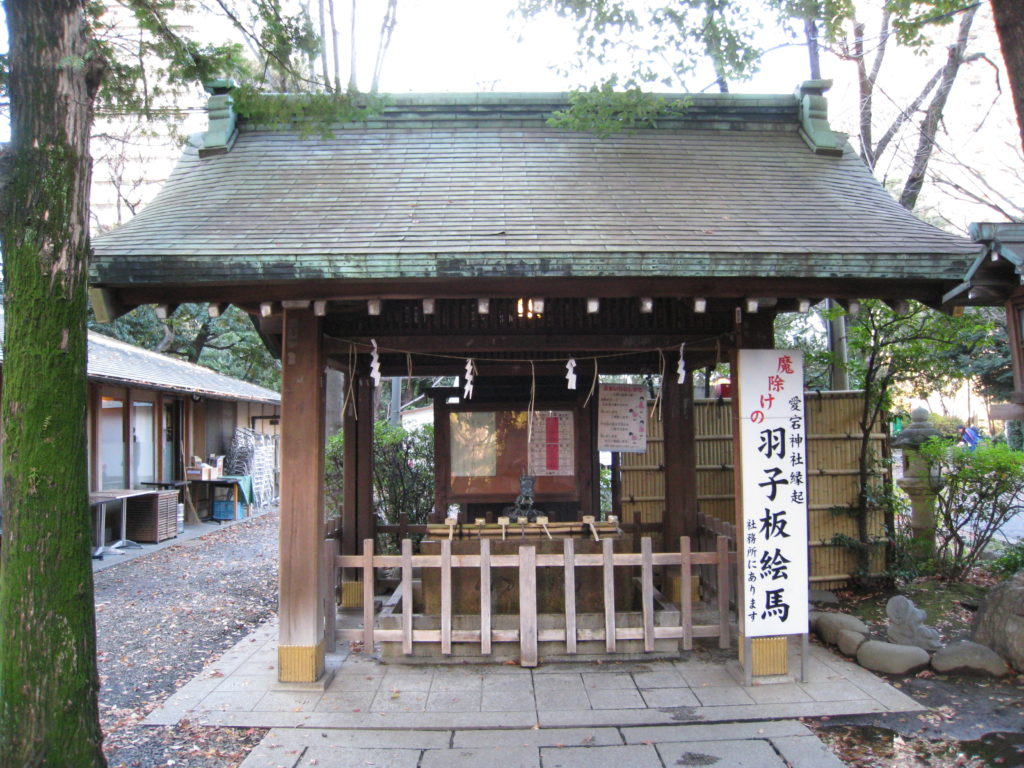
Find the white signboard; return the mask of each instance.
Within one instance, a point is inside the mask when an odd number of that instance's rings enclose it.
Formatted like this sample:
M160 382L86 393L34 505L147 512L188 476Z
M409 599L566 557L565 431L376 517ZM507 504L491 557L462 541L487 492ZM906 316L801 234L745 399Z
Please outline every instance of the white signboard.
M738 361L743 520L742 525L743 543L737 547L743 562L745 636L753 637L808 633L808 568L806 459L803 360L800 350L739 350Z
M533 420L530 436L528 474L535 476L574 476L573 415L572 411L538 411L533 413Z
M644 453L647 447L647 393L644 385L601 384L599 392L598 451L611 451Z

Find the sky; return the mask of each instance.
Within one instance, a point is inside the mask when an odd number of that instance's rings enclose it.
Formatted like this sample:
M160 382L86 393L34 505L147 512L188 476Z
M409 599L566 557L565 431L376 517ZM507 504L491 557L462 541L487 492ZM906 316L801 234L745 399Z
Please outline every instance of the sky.
M551 17L529 22L508 15L516 0L399 0L396 26L380 86L383 92L496 91L564 91L587 82L578 75L569 79L555 71L554 65L565 61L575 49L575 32L563 21ZM966 159L977 168L993 163L1009 164L1008 175L1023 178L1018 157L1001 151L1007 135L1014 142L1016 133L1008 95L1001 96L999 109L992 110L995 79L989 66L977 62L957 83L945 121L951 135L944 138L940 153L948 159ZM750 81L730 85L737 92L790 93L808 76L806 49L780 38L761 41L771 52L763 57L761 71ZM937 46L932 59L890 50L889 57L900 57L893 68L904 76L892 78L878 98L877 112L894 111L897 104L906 103L944 54L943 46ZM831 123L841 130L853 131L856 127L857 101L853 66L826 54L822 61L824 77L837 80L829 98ZM376 40L386 0L359 0L359 71L361 88L367 89L376 50ZM985 5L974 26L991 39L980 44L993 62L1002 63ZM962 230L967 221L993 218L987 210L967 209L955 216L954 226ZM202 130L206 121L200 110L205 98L197 93L194 116L182 129L187 133ZM692 91L712 90L713 76L709 69L694 76L688 84ZM209 24L196 27L212 40L222 39L225 29ZM342 44L343 78L347 78L348 44ZM975 130L971 121L979 115L986 116L984 130ZM0 118L0 141L8 139L7 123ZM6 26L0 23L0 51L5 49ZM881 168L881 173L899 177L900 167ZM346 24L341 8L349 5L338 1L340 27ZM876 0L860 0L858 7L869 5Z

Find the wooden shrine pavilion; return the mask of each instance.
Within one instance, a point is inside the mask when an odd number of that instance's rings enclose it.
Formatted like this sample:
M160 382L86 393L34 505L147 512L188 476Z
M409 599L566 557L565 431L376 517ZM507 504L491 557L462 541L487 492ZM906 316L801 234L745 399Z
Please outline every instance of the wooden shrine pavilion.
M662 374L666 498L663 541L697 533L692 375L677 384L680 354L688 371L726 360L735 349L771 347L774 314L805 309L822 297L847 302L873 296L896 304L913 298L938 307L979 255L980 246L922 223L892 200L827 118L823 81L812 81L791 95L667 95L666 103L689 102L644 126L606 138L551 127L548 118L568 103L565 94L396 95L370 119L337 127L330 139L250 125L233 114L229 86L220 83L210 101L210 129L182 159L158 197L131 222L94 240L93 304L102 319L143 304L230 303L247 310L283 362L279 677L284 681L314 681L324 672L324 540L334 538L342 555L353 554L375 533L372 489L373 375L460 376L460 387L438 395L437 520L444 520L451 505L463 505L462 516L491 520L516 499L529 448L514 415L532 408L557 412L572 425L562 470L537 479L534 499L557 520L570 521L598 513L596 401L588 397L596 374ZM341 520L326 520L322 499L326 368L345 372L345 496ZM493 434L481 442L499 441L496 467L477 483L468 457L451 455L448 430L462 417L460 429L505 424L511 437ZM574 361L578 387L568 388L569 361ZM496 413L492 421L465 414Z

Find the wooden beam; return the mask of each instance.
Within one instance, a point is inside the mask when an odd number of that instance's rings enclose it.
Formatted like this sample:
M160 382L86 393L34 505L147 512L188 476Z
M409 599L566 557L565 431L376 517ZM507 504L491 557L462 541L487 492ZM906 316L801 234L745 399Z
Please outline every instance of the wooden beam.
M930 304L940 304L944 293L954 287L954 281L925 279L919 276L911 279L877 279L745 277L722 278L663 277L612 279L605 277L583 278L526 278L511 280L500 277L465 278L426 278L407 280L302 280L273 283L261 281L209 283L195 282L177 285L103 285L124 307L133 307L142 304L214 301L239 305L293 299L301 300L424 299L476 298L482 295L494 298L517 298L526 295L554 298L691 297L698 296L708 299L737 299L749 296L774 296L780 299L830 296L837 299L882 298L914 298Z
M323 573L319 560L322 555L321 536L323 521L324 413L323 363L320 320L308 310L286 310L284 321L284 347L282 377L281 483L279 633L279 679L283 682L314 682L324 673L323 606L320 599Z
M118 317L128 311L128 308L122 306L117 303L113 292L107 289L99 288L90 288L88 292L90 302L94 311L97 322L102 323L110 323Z
M372 337L377 341L383 356L389 352L418 354L441 353L471 356L484 353L534 351L566 352L581 357L587 352L616 351L642 351L678 346L681 342L708 339L708 330L653 333L631 333L627 328L618 333L597 334L545 333L491 334L428 333L412 335L390 335L385 331ZM349 343L355 343L369 350L371 337L366 335L338 338L326 337L326 352L333 355L348 354ZM718 333L726 333L733 330L724 315ZM702 345L705 351L713 351L715 342L709 341Z
M1024 405L1013 403L992 404L989 409L989 415L991 419L1018 421L1024 420Z

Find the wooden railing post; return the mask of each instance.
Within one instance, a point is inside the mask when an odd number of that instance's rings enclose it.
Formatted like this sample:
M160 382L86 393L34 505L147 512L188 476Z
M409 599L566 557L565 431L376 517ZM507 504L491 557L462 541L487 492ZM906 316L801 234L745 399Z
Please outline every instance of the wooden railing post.
M413 650L413 605L414 595L412 573L412 540L403 537L401 545L402 566L401 564L402 604L403 654L412 656Z
M490 552L490 540L480 538L480 620L481 654L486 656L492 654L491 619L491 581Z
M447 539L441 539L441 546L441 651L442 655L451 655L452 651L452 614L451 541Z
M574 539L567 537L563 541L564 591L565 628L566 634L566 652L574 655L577 651L576 617L575 570Z
M613 551L613 540L605 537L602 541L604 598L606 650L610 654L616 652L615 611L615 597Z
M653 567L652 541L650 537L643 537L641 541L641 585L644 646L644 652L651 652L655 650L654 624Z
M337 546L337 539L325 539L322 544L323 584L324 618L324 642L325 652L332 653L336 651L337 598L337 583L338 569L336 564Z
M519 598L520 620L520 662L523 667L536 667L538 663L538 634L536 580L536 548L531 546L519 546Z
M680 615L682 630L682 645L684 650L693 650L693 627L692 594L693 586L690 537L684 535L680 540L680 556L681 570L680 593Z
M720 624L719 647L726 650L730 647L729 594L730 575L728 547L730 541L724 536L717 536L717 560L718 604Z
M374 651L374 569L373 565L374 549L374 539L364 539L363 556L363 591L364 653L371 655Z

